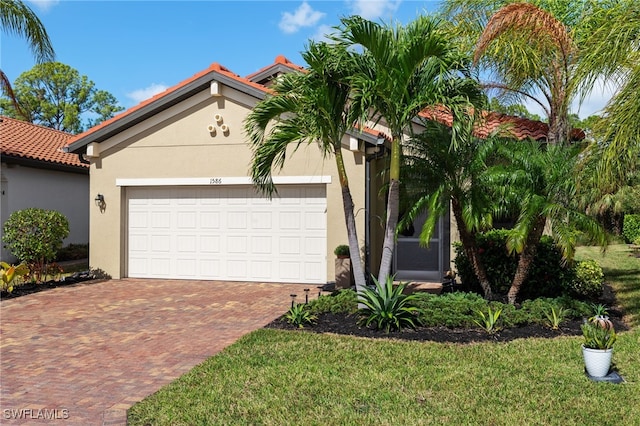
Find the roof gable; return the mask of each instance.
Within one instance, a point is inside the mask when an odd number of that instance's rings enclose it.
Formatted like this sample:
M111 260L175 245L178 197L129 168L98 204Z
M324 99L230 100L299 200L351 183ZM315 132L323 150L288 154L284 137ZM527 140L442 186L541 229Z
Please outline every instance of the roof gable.
M63 152L62 149L71 138L71 134L42 126L0 115L0 146L4 162L8 158L35 161L47 164L77 167L81 169L88 168L88 164L81 163L77 155Z
M212 82L216 82L231 87L258 99L262 99L270 90L264 86L237 75L218 63L213 63L210 67L150 98L140 103L86 131L71 138L65 150L69 152L82 152L85 146L93 142L101 142L119 133L123 130L135 125L208 88Z
M246 79L259 84L269 87L274 79L283 74L291 72L304 72L306 68L295 64L282 55L278 55L275 59L274 63L246 76Z

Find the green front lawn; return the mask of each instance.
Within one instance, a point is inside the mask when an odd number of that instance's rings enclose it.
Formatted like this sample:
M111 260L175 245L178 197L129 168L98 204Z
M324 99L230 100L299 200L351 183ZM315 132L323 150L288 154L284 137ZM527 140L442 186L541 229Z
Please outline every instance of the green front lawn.
M129 415L130 425L285 424L352 425L483 424L490 425L545 424L551 425L632 424L640 418L640 329L621 333L613 360L628 383L617 385L592 382L584 376L580 347L581 339L577 337L517 340L507 344L488 343L467 345L371 340L329 335L263 329L252 333L131 409Z
M609 245L606 251L603 255L599 247L580 247L577 249L576 258L580 260L588 258L594 259L602 266L605 276L605 281L612 287L615 292L617 300L617 304L625 310L625 321L629 324L636 327L640 325L640 258L632 256L632 252L628 245L624 244Z
M578 256L596 258L605 270L607 280L618 292L618 302L626 311L634 327L629 332L621 332L615 348L614 363L627 382L621 385L595 383L585 378L580 347L581 337L560 337L553 339L525 339L504 343L480 343L465 345L364 339L339 336L263 329L250 334L130 409L129 420L131 425L296 424L341 425L452 424L512 425L529 424L570 425L599 424L640 424L640 333L639 320L640 300L639 259L629 257L623 245L611 247L603 259L597 249L581 248Z

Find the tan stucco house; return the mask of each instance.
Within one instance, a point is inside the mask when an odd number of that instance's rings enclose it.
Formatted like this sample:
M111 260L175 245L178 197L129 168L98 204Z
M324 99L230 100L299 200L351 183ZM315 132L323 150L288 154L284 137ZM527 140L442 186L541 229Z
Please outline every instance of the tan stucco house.
M72 135L67 133L0 115L0 145L1 149L0 176L0 239L2 234L2 228L5 222L14 211L30 208L40 208L59 211L69 220L70 233L63 244L87 244L89 240L89 164L81 162L78 156L61 151ZM2 245L1 260L15 262L15 257Z
M288 157L284 170L274 177L279 194L270 201L254 191L248 172L252 155L243 128L243 121L251 109L269 93L270 81L281 73L302 70L280 55L273 64L243 78L217 63L162 93L71 139L66 150L90 162L90 198L97 200L90 210L90 265L103 270L114 277L199 279L323 284L334 279L333 249L347 241L340 187L333 159L324 159L315 144L304 147ZM343 149L354 202L359 236L368 272L375 273L381 244L385 201L378 196L378 175L386 163L385 134L377 130L366 129L344 136ZM400 236L398 241L395 271L400 279L439 280L450 265L450 221L445 217L428 250L419 247L417 236Z

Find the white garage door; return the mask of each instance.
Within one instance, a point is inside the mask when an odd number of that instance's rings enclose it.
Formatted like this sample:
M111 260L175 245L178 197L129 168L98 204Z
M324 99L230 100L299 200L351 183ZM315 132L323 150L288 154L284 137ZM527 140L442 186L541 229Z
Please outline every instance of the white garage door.
M326 283L326 190L324 185L280 185L279 195L270 201L256 194L252 186L236 186L192 187L131 187L127 189L128 209L128 276L142 278L208 279L215 280L309 283Z

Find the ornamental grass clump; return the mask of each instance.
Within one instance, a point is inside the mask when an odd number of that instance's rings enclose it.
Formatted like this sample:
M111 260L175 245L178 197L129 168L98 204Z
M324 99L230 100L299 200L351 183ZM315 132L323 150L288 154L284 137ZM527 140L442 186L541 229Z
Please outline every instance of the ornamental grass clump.
M366 306L361 311L361 323L368 327L373 324L380 330L384 329L387 333L393 330L400 330L406 327L416 328L416 324L420 324L419 309L411 304L415 299L415 295L409 295L403 294L407 283L401 283L398 285L394 285L392 276L389 276L385 283L380 283L374 277L375 289L368 288L362 291L358 296L358 301Z

